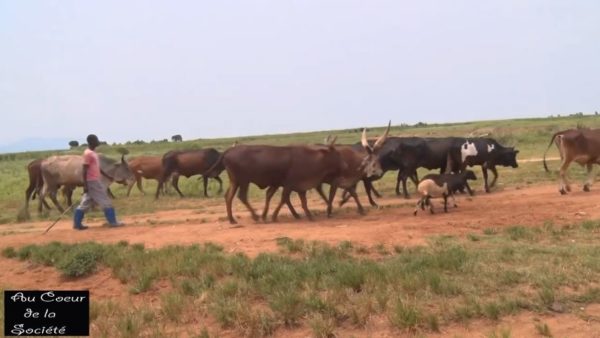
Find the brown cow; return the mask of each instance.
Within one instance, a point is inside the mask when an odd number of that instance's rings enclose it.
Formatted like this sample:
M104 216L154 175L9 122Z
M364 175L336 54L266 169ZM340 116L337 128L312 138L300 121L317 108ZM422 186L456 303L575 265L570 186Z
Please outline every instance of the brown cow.
M560 177L560 193L565 194L569 191L571 191L569 183L566 177L566 172L571 162L575 162L583 166L585 165L587 170L587 178L583 187L584 192L590 191L590 187L593 183L594 177L592 170L594 164L600 164L600 129L570 129L555 133L552 137L543 159L544 169L549 172L545 158L548 150L554 142L558 148L561 159L561 163L559 175Z
M220 154L215 148L205 148L207 149L176 151L169 151L162 157L163 175L159 182L155 197L157 200L160 190L168 178L175 173L178 173L173 177L172 185L181 197L184 197L178 186L178 182L179 176L184 176L188 178L195 175L202 175L204 186L204 196L208 196L207 192L208 178L213 178L219 182L219 189L218 193L222 193L222 181L219 176L224 169L223 164L214 166L220 158Z
M135 181L131 181L128 187L127 194L128 198L133 187L137 182L137 186L140 192L145 195L142 185L142 178L160 181L163 175L162 156L140 156L128 161L128 165L130 169L135 177ZM166 190L166 186L162 187ZM177 175L177 172L172 175ZM164 194L167 191L163 191Z
M230 179L230 185L226 194L226 204L229 223L236 224L232 214L232 200L239 188L238 197L251 213L252 217L255 221L260 219L248 202L247 197L249 184L253 183L262 189L269 187L263 218L268 211L268 202L278 187L283 187L282 197L271 218L275 221L280 209L285 202L290 207L289 199L291 192L295 190L299 195L303 209L308 219L313 219L307 206L306 191L315 188L324 182L331 182L334 192L338 184L342 183L343 173L348 170L348 164L344 159L341 151L333 145L334 141L327 145L303 145L281 146L253 145L240 145L231 148L224 152L221 158ZM367 156L362 158L362 171L372 167L372 161L378 161L376 156ZM291 207L292 214L297 216ZM328 212L332 208L328 206Z

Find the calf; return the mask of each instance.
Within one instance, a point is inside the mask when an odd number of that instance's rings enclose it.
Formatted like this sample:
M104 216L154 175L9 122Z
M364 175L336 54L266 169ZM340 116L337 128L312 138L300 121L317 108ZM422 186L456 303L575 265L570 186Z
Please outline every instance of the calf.
M467 180L474 180L477 178L472 170L466 170L457 174L430 174L425 176L419 184L417 189L421 197L417 203L414 213L416 217L419 207L423 210L425 210L425 205L429 205L430 212L434 214L433 206L430 199L442 197L444 200L444 211L447 212L447 201L448 197L452 197L454 203L454 207L457 207L456 202L454 197L454 193L465 188L467 184Z
M142 185L142 178L160 181L163 175L162 157L158 156L140 156L128 161L128 165L136 180L129 182L127 193L128 198L133 187L137 182L137 186L140 192L145 195ZM163 186L163 193L166 193L167 186ZM173 173L173 180L174 180L178 173Z

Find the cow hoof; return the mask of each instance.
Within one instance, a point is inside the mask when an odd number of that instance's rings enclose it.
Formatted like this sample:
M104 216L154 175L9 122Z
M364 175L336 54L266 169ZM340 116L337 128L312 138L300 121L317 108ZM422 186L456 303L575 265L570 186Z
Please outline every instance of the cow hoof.
M559 191L561 195L565 195L568 193L564 190L566 189L560 189Z
M584 185L583 190L585 192L590 192L590 189L588 185Z
M415 210L413 213L414 216L417 216L417 212L419 211Z
M571 188L570 185L567 185L566 187L566 191L569 192L571 192Z
M364 210L365 209L360 209L359 208L358 213L363 216L366 214Z

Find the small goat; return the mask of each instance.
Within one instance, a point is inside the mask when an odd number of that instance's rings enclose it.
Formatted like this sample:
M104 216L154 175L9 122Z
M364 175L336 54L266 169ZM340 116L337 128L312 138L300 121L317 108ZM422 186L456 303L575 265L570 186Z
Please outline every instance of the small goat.
M454 197L454 192L464 189L467 184L467 180L476 180L476 176L472 170L466 170L458 174L430 174L425 176L420 182L417 189L421 197L417 203L414 213L416 217L419 207L423 210L425 210L425 205L429 205L430 211L433 215L434 211L430 199L442 197L444 200L444 211L447 212L447 201L448 197L452 197L454 203L454 207L457 207L455 198Z

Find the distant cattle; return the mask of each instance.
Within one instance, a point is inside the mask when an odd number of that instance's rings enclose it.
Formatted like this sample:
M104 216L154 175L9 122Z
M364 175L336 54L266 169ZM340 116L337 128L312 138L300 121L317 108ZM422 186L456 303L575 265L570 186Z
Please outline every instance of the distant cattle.
M188 178L195 175L203 175L204 196L208 196L207 191L208 179L213 178L219 182L219 193L222 192L222 181L219 176L224 169L222 165L213 166L220 159L220 154L215 148L207 148L205 149L193 150L171 151L167 152L162 158L163 175L159 182L156 192L155 197L157 199L160 191L168 178L175 174L172 184L175 189L181 197L185 197L178 187L178 180L180 176L184 176Z
M429 206L430 213L435 213L431 202L431 198L443 198L444 204L444 211L447 212L447 201L448 197L452 197L454 203L454 207L456 207L456 201L454 197L454 193L465 188L468 180L475 180L476 177L472 170L465 170L460 173L450 174L431 174L424 177L418 185L417 189L420 195L420 198L414 211L416 217L419 207L425 211L425 206Z
M136 183L139 190L145 195L142 185L142 178L157 180L159 183L162 178L163 174L162 156L139 156L129 160L128 165L135 178L128 186L127 195L128 197L133 187ZM177 173L173 173L173 175L177 175ZM166 186L162 187L166 190Z
M467 166L481 165L484 181L484 190L489 193L491 187L494 187L498 177L496 166L502 166L515 168L519 167L516 158L519 151L511 147L505 147L501 145L495 140L491 138L470 138L460 145L460 152L455 149L452 151L453 161L461 163L460 170L465 170ZM493 172L494 177L491 183L488 185L488 169Z
M560 174L560 193L565 194L571 190L570 185L566 177L566 172L571 162L575 162L583 166L585 165L587 170L587 178L583 186L584 191L589 191L594 179L593 170L593 164L600 164L600 129L570 129L555 133L552 137L548 146L544 154L543 163L545 170L549 172L546 162L546 153L554 141L559 151L561 159Z
M39 198L39 204L43 203L45 196L49 196L59 211L64 211L56 199L56 192L60 186L83 186L83 156L75 155L62 155L58 156L52 156L46 159L41 162L41 172L43 180L43 186ZM102 173L101 179L107 187L113 182L124 184L133 179L133 175L124 159L123 155L119 161L114 160L100 154L100 168Z

